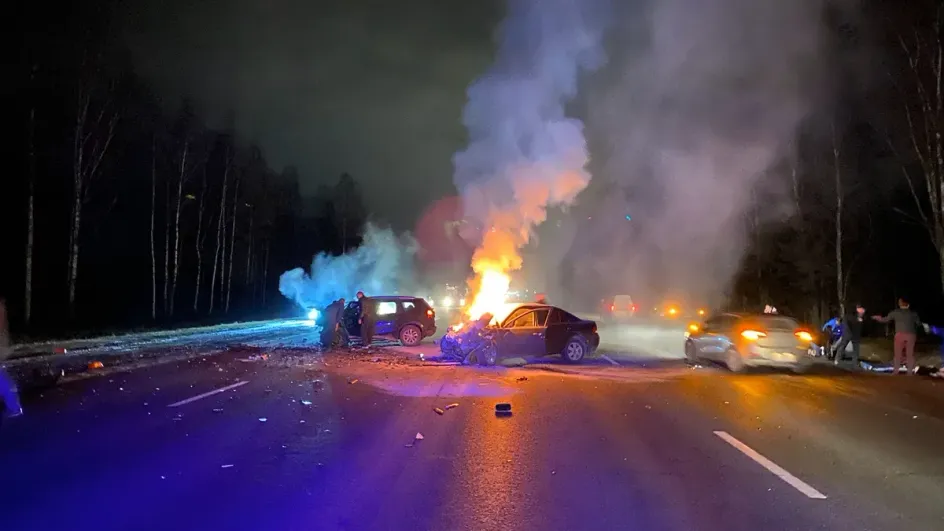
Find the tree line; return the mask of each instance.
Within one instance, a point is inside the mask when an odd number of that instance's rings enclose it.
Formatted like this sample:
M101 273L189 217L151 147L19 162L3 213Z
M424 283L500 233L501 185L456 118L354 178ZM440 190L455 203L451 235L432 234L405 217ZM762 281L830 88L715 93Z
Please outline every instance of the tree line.
M214 128L206 124L188 101L163 101L134 71L127 51L92 9L86 24L55 39L24 38L24 49L9 108L20 110L12 124L21 141L11 143L11 163L0 185L0 249L0 297L7 299L14 331L22 336L123 329L160 324L194 323L268 316L287 309L278 292L278 277L283 271L309 262L316 251L339 253L358 244L365 214L357 182L345 173L335 186L323 186L312 200L302 197L299 172L293 166L273 170L259 147L237 135L235 113Z
M788 301L793 313L819 323L833 313L851 311L851 305L864 302L880 312L892 308L898 296L920 301L924 312L939 316L944 298L944 120L944 9L940 0L922 0L903 10L896 3L866 2L856 21L834 19L832 39L836 51L835 94L799 135L791 157L774 171L790 176L788 194L793 204L790 218L764 223L759 218L766 202L760 197L746 221L751 245L731 294L734 304L764 305L764 301ZM866 84L869 88L850 97L850 87Z

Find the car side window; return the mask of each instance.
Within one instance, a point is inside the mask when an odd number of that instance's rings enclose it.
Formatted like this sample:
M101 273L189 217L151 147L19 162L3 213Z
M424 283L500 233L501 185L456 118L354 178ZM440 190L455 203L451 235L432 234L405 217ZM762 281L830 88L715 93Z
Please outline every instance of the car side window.
M535 322L534 326L541 327L546 326L548 319L550 311L546 309L542 309L534 312L535 316Z
M396 302L392 301L383 301L378 303L377 304L377 316L383 316L392 315L397 313L397 306Z
M536 326L535 322L536 314L537 313L532 311L520 316L514 320L511 324L511 328L535 327Z
M726 315L720 317L719 329L726 330L730 329L736 325L739 319L737 316Z
M561 317L561 312L555 309L553 309L549 312L549 316L547 321L546 326L549 326L554 324L558 324L562 322Z
M401 303L403 310L407 311L411 310L415 308L415 303L410 301L406 301L408 302L403 302Z
M514 321L520 316L529 311L527 308L519 308L514 311L505 319L506 327L513 326Z
M711 331L718 330L721 325L721 317L712 317L705 321L703 328L703 330L707 331Z

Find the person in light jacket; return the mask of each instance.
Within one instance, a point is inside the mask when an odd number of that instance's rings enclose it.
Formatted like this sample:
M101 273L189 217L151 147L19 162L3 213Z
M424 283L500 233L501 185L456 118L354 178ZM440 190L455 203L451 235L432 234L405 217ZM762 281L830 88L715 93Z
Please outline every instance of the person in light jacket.
M917 328L923 326L917 313L910 309L910 305L906 299L899 297L898 308L892 311L886 316L873 316L874 320L884 323L893 322L895 331L894 342L893 367L893 374L898 374L902 359L902 355L904 355L909 375L913 375L915 371L915 361L914 350L917 337Z

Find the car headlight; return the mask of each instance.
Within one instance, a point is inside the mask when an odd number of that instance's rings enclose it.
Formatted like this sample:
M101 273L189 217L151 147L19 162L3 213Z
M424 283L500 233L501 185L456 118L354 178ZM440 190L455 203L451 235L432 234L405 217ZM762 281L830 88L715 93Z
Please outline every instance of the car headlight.
M447 308L452 307L453 303L453 299L450 297L445 297L442 302L442 305Z
M311 309L308 313L308 319L311 320L317 320L320 314L319 310L315 309Z

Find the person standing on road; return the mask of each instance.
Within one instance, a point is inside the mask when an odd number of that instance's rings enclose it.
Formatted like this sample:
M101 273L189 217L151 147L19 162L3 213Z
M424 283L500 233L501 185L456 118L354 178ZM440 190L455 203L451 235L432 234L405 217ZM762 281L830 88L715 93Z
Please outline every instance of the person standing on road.
M331 348L335 344L338 329L339 313L338 308L343 306L343 299L341 300L335 300L324 309L323 328L321 332L321 343L323 348Z
M836 349L836 362L839 363L845 358L845 352L848 344L852 343L852 353L851 360L854 368L858 368L859 364L860 350L860 346L864 321L865 309L861 304L857 304L855 312L845 316L842 322L841 336Z
M370 346L374 334L375 318L375 312L374 303L360 291L356 293L359 303L360 317L359 321L361 330L360 331L364 347Z
M9 417L15 417L23 414L23 410L19 400L18 391L15 382L6 371L4 367L0 364L0 398L3 401L4 407L0 409L0 416L5 415ZM0 297L0 363L4 362L10 354L10 344L5 300Z
M917 327L923 326L917 313L910 309L910 305L906 299L899 297L897 308L884 317L876 315L872 317L876 321L884 323L894 322L895 333L894 340L893 374L897 374L901 365L902 352L905 356L909 375L913 375L915 371L915 361L914 350L917 337Z

